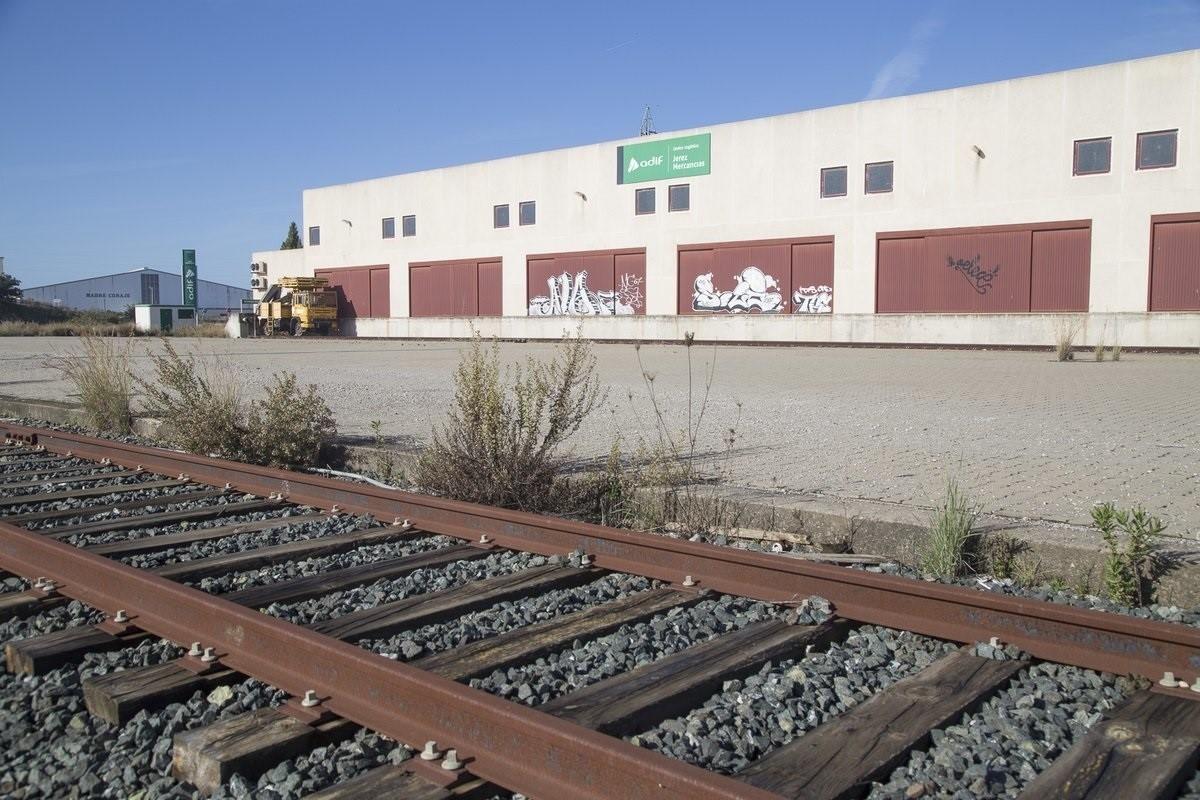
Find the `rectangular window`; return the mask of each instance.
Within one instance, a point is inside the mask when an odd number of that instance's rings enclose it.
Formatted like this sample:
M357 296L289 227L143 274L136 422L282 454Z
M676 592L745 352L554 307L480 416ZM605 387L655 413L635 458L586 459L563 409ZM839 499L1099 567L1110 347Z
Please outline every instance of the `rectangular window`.
M820 175L820 197L838 197L847 195L847 166L822 168Z
M686 184L670 186L668 190L668 209L670 212L681 211L686 211L690 209L690 185Z
M387 239L395 238L395 217L382 218L382 238Z
M1078 175L1101 174L1110 172L1111 164L1111 137L1082 140L1075 140L1074 145L1073 174Z
M640 215L651 214L655 213L655 189L652 187L648 188L643 188L635 190L635 214Z
M510 217L509 213L510 209L508 204L502 204L500 205L495 205L493 209L493 222L494 228L507 228L510 224Z
M885 193L893 191L893 162L880 162L870 163L865 166L865 193Z
M1137 140L1136 166L1138 170L1172 167L1176 166L1177 144L1177 130L1167 130L1155 132L1139 133Z
M532 225L536 223L536 201L524 201L519 204L519 224L523 226L528 225Z
M415 215L409 215L402 217L402 237L412 237L416 235L416 220Z
M309 246L316 246L320 244L320 230L319 226L311 226L308 230L308 239Z
M179 309L177 312L177 316L179 320L190 319L195 319L195 309Z

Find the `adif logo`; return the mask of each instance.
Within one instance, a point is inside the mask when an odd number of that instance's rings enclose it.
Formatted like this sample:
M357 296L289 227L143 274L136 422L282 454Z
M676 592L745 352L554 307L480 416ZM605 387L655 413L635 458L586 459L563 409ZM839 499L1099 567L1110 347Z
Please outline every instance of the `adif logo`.
M631 157L627 165L627 173L631 173L640 168L659 166L665 161L663 155L656 155L639 162L636 158Z

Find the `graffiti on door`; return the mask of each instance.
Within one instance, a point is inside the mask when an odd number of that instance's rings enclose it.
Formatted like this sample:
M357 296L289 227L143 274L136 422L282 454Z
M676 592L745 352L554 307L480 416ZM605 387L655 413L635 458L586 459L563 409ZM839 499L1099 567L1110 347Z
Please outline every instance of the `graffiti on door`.
M800 314L821 314L832 313L832 287L824 284L797 288L792 294L793 313Z
M592 291L587 284L588 273L585 269L574 274L566 272L547 278L548 294L532 297L529 301L528 316L589 315L593 316L616 315L634 315L644 307L643 277L625 273L618 277L616 290Z
M948 268L955 270L967 280L978 294L987 294L1000 269L1000 265L997 265L990 270L982 267L981 255L977 254L974 258L969 259L948 257Z
M697 275L694 282L692 307L693 311L727 312L734 313L756 311L767 313L776 313L782 310L784 299L777 279L751 264L734 277L735 283L733 290L720 291L715 287L712 272Z

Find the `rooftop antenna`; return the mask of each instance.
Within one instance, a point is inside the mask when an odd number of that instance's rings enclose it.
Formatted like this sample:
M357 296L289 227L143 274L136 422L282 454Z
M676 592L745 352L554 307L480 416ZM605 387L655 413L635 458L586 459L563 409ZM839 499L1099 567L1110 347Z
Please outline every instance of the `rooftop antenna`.
M656 134L658 132L654 129L654 125L650 105L645 105L639 133L640 136L647 136Z

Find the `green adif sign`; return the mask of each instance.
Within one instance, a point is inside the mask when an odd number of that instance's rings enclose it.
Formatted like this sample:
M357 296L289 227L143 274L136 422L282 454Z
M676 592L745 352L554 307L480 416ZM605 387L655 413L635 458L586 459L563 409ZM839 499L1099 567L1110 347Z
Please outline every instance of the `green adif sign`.
M184 249L182 253L182 305L197 308L198 304L197 285L197 270L195 250Z
M706 175L710 173L710 133L630 144L618 147L618 183L622 184L687 177L693 175Z

